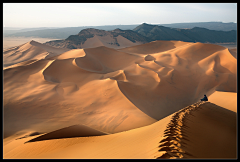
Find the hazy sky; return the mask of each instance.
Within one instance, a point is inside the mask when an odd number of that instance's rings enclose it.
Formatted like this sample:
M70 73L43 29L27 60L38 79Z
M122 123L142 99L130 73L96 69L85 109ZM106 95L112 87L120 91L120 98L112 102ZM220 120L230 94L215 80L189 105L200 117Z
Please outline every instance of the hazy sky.
M125 25L146 23L153 24L163 24L187 22L207 22L212 21L233 22L237 22L237 3L3 3L3 26L6 27L66 27L87 26L110 25Z

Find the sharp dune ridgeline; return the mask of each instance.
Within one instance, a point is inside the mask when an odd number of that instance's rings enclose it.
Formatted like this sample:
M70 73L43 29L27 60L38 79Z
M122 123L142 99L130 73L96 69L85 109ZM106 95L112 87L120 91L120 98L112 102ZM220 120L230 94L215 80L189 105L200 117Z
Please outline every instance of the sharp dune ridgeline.
M177 41L158 41L146 42L142 41L144 37L139 37L139 41L132 41L129 33L117 29L113 32L92 30L89 37L85 37L81 45L71 49L66 42L59 42L61 47L52 47L50 43L43 44L33 41L3 51L3 136L3 159L102 159L132 159L176 159L180 158L187 159L219 159L223 158L232 159L237 159L236 127L237 119L237 54L236 49L229 49L220 45ZM209 101L199 101L205 93L208 97ZM90 30L84 30L79 35ZM91 36L92 32L98 33Z

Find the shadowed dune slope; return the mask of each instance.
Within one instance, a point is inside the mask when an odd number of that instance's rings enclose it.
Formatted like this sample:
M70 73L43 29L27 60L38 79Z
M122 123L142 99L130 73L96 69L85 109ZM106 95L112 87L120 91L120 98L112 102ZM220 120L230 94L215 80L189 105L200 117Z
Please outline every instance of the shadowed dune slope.
M234 49L229 49L229 51L236 59L237 57L237 49L236 48Z
M231 92L236 92L236 71L237 67L236 60L228 51L229 50L221 46L198 43L192 43L180 46L169 51L145 55L145 61L138 64L127 67L124 71L127 82L118 82L119 88L125 96L141 110L150 116L158 120L165 116L166 114L170 114L178 110L183 107L198 101L205 94L209 95L216 90ZM136 47L145 46L145 51L148 51L147 44L135 46ZM163 43L165 41L160 41L159 43ZM159 42L150 42L154 44Z
M117 51L117 50L102 46L100 47L84 49L84 51L86 54L84 57L76 58L75 63L81 68L90 71L100 73L107 73L112 72L117 70L121 70L133 64L137 61L142 59L143 58L139 56L135 56L124 52Z
M182 109L175 113L171 119L164 133L166 137L160 141L159 150L162 154L157 158L160 159L183 158L184 159L219 159L223 158L232 159L237 159L237 138L236 129L237 119L236 121L237 114L234 112L218 106L212 103L202 101L204 102L199 102Z

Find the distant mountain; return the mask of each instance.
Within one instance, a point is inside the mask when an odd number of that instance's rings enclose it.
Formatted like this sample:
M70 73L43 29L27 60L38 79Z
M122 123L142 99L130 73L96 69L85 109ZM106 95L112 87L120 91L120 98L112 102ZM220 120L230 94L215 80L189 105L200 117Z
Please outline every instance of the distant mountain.
M165 24L156 24L154 25L159 25L167 27L176 28L182 28L180 29L187 28L191 28L198 27L205 28L210 30L214 30L225 31L237 30L237 23L229 22L231 23L215 22L197 22L193 23L181 23Z
M3 31L4 35L4 36L11 37L33 37L48 38L61 39L65 39L70 35L74 35L78 33L80 33L78 32L84 29L91 28L93 28L103 30L109 30L107 31L113 30L117 28L124 30L130 30L134 29L134 28L139 25L107 25L103 26L88 26L74 27L70 27L60 28L50 29L36 28L35 30L31 29L29 31L28 27L27 29L15 30L11 30L7 29Z
M101 46L105 46L111 48L122 48L140 44L146 43L157 40L174 40L188 42L214 43L225 43L236 42L236 30L226 31L220 31L210 30L205 28L195 27L191 29L185 29L171 28L162 26L154 25L144 23L131 30L125 30L117 29L109 31L91 28L81 30L77 35L69 35L66 39L50 41L44 44L56 47L73 49L82 48L91 48Z
M95 26L88 26L72 27L68 27L51 29L47 28L48 29L42 28L33 28L29 29L29 28L17 30L18 29L4 28L3 33L4 36L8 36L13 37L13 36L18 37L35 37L46 38L61 39L65 39L70 35L74 35L78 33L80 31L84 29L91 28L110 31L115 29L118 28L122 30L132 30L138 26L139 26L139 24L135 25L115 25ZM226 31L237 30L237 25L236 23L232 23L212 22L201 22L197 23L183 23L163 24L156 24L154 25L161 26L175 28L181 28L181 29L185 28L189 28L200 27L212 30L219 30Z
M236 38L237 32L236 30L226 31L220 31L210 30L205 28L195 27L191 29L187 29L171 28L162 26L154 25L143 23L132 30L146 37L148 37L151 41L160 40L177 40L189 42L213 43L221 43L232 42L236 42Z
M131 30L125 30L117 29L110 31L101 30L92 28L88 28L90 29L84 29L80 31L77 35L70 35L67 39L51 41L45 43L43 44L49 45L55 47L68 48L72 49L81 48L89 48L101 46L104 46L112 48L120 48L141 44L146 43L151 41L150 39L138 33Z
M162 26L152 25L144 23L132 30L147 37L152 41L159 40L179 40L189 42L193 41L188 37L186 36L182 33L177 30L172 29L167 27Z

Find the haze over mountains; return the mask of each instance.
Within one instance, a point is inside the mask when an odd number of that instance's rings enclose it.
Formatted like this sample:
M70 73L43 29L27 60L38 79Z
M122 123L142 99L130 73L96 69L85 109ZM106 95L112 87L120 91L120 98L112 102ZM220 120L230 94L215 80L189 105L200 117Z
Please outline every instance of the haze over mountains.
M86 29L81 30L78 35L72 35L67 38L68 39L50 41L45 43L46 44L54 47L74 49L79 48L85 48L102 46L103 45L107 47L114 48L122 48L139 44L143 44L149 42L159 40L172 40L190 42L215 43L224 43L229 42L233 43L236 42L236 30L226 31L219 31L211 30L203 28L195 27L191 29L185 29L171 28L162 26L154 25L144 23L131 30L125 30L117 29L110 31L101 30L92 28Z
M164 24L153 24L155 25L159 25L167 27L176 28L189 28L187 29L197 27L205 28L210 30L225 31L237 30L237 23L231 22L227 23L219 22L193 22L189 23L180 23Z
M61 39L65 39L70 35L76 35L80 31L87 28L93 28L103 30L107 30L107 31L116 29L118 28L122 30L132 30L138 26L139 26L139 24L137 25L115 25L95 26L89 26L73 27L69 27L52 29L48 28L48 29L35 28L29 29L11 30L8 28L4 28L3 32L4 36L13 36L18 37L22 36L27 37L35 37L48 38ZM155 25L159 25L167 27L176 28L191 28L198 27L205 28L211 30L226 31L237 30L237 25L236 23L232 23L212 22L201 22L197 23L183 23L163 24L153 24Z
M138 33L131 30L125 30L117 29L110 31L101 30L97 29L90 28L88 29L84 29L80 31L78 35L72 35L67 38L67 39L63 40L49 41L44 44L49 45L54 47L67 48L71 49L82 48L88 48L93 47L104 46L112 48L121 48L136 45L145 43L150 42L150 39L139 34Z
M236 30L226 31L219 31L211 30L204 28L196 27L189 29L184 29L172 28L161 26L155 25L151 25L144 23L139 26L133 29L133 31L137 32L147 37L152 41L159 40L177 40L189 42L214 43L235 42L236 42Z

